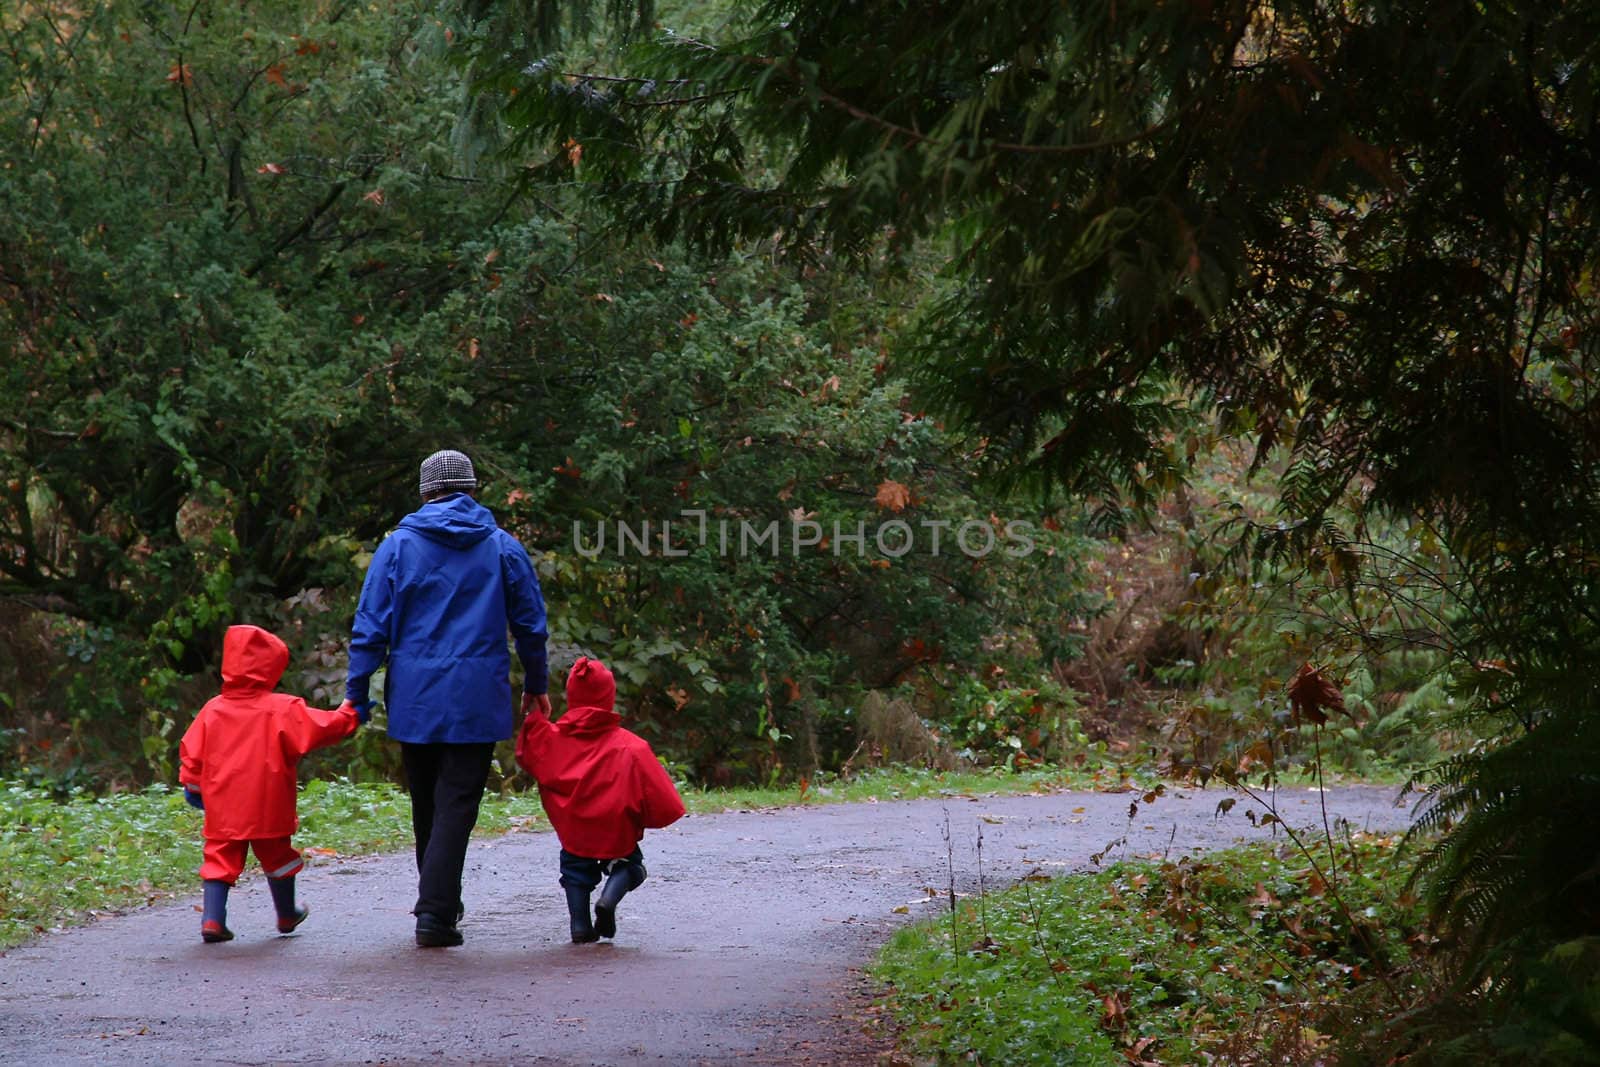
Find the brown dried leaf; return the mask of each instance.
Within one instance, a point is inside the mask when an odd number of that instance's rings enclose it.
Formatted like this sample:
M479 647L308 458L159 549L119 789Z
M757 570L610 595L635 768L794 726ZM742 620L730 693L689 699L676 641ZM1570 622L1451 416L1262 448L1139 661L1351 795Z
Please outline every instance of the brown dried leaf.
M1346 708L1340 688L1309 663L1302 665L1288 684L1288 693L1294 715L1297 719L1303 717L1317 725L1325 724L1328 720L1327 710L1346 713Z

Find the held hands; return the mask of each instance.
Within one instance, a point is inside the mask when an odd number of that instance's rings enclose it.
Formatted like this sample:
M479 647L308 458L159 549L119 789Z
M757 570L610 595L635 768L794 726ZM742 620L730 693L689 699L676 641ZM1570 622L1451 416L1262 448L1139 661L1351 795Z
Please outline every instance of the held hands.
M375 706L375 702L368 699L358 704L354 703L347 699L341 705L339 710L353 712L356 716L359 725L366 725L370 720L372 710Z
M548 720L552 713L552 707L548 693L538 694L525 693L522 698L521 708L525 716L536 712Z
M186 786L184 790L185 803L198 810L204 811L204 804L200 792Z

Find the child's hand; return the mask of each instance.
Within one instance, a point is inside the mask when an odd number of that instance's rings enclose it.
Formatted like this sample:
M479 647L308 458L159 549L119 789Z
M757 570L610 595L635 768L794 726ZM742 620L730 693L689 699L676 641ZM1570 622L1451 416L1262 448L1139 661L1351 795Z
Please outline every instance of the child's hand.
M204 810L204 804L200 792L185 786L184 792L186 803L192 807L202 811Z
M346 699L341 705L339 710L353 712L356 716L359 725L366 725L370 720L372 710L375 706L375 702L370 700L364 701L358 705Z

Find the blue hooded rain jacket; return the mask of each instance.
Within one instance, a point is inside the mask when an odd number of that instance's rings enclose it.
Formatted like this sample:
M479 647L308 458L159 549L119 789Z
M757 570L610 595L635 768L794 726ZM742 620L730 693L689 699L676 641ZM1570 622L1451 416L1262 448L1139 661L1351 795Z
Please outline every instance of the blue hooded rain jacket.
M513 713L507 631L509 627L526 675L525 690L537 694L547 691L546 618L540 585L526 550L513 536L498 528L492 512L463 492L428 503L404 518L375 551L363 584L350 644L347 697L357 705L367 700L371 675L388 659L384 694L390 738L407 743L490 743L512 737Z

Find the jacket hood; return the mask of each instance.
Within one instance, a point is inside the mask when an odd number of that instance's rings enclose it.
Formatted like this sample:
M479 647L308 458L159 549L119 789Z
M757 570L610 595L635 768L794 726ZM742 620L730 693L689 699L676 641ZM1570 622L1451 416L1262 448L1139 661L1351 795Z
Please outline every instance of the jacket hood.
M415 531L437 542L454 547L468 547L482 541L493 533L497 525L491 512L465 492L427 503L401 520L399 527Z
M601 661L580 656L570 672L566 684L567 711L563 715L558 725L562 732L570 736L589 737L616 728L620 723L620 716L614 711L615 695L615 683L613 674Z
M289 652L284 642L272 633L253 625L236 625L228 628L225 635L222 662L222 675L224 687L254 687L272 689L278 684L289 661Z
M569 709L584 707L614 710L615 698L615 683L613 674L600 660L580 656L569 673L566 685L567 704Z

